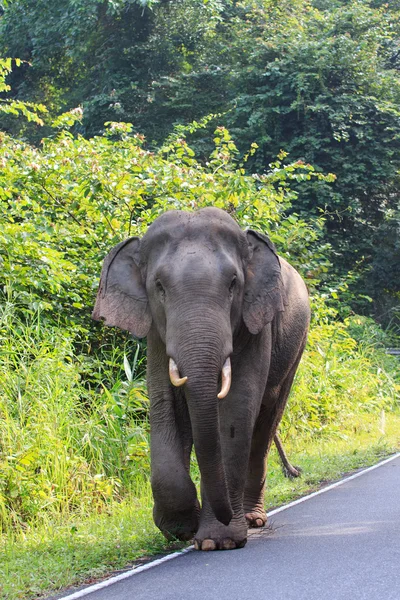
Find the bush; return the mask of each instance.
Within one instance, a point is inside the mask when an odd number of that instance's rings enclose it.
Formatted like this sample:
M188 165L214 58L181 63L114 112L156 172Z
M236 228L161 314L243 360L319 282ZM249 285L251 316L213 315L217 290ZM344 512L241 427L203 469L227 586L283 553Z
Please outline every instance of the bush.
M0 530L18 529L43 518L47 514L85 513L104 509L111 500L120 499L127 490L140 483L148 472L149 462L148 429L146 415L147 401L142 380L133 380L131 368L126 364L128 382L119 380L111 389L103 388L103 394L84 385L82 379L84 356L75 356L73 348L73 338L63 329L43 324L39 314L28 316L22 322L11 305L5 305L0 311L0 368L2 375L0 382ZM109 364L104 364L100 358L91 362L92 371L98 370L103 378L112 382L112 369ZM114 360L122 360L120 352L114 351Z
M299 164L282 167L283 152L266 175L246 176L235 145L226 129L218 128L214 139L216 147L205 166L197 161L182 135L175 135L156 153L145 150L143 136L130 134L131 124L110 123L106 135L88 140L63 131L53 139L44 139L40 150L0 133L0 219L3 225L0 235L0 286L9 301L22 307L23 313L41 310L44 320L73 330L76 343L86 348L109 341L109 334L104 334L100 326L94 326L90 319L103 257L113 245L132 235L140 235L160 213L175 208L191 210L211 205L226 209L244 226L252 226L267 232L278 245L280 252L299 268L312 284L329 263L326 257L326 246L316 245L323 226L323 218L308 223L294 214L285 216L294 195L289 186L290 181L307 178L333 179L329 176L316 175L311 166Z
M359 415L365 413L373 413L378 417L382 411L391 411L399 406L400 372L396 359L385 354L384 342L390 339L371 319L355 316L342 322L332 319L332 314L317 297L314 302L314 314L309 336L308 346L299 368L289 402L289 410L285 413L281 427L294 437L304 435L350 435Z
M333 435L348 427L357 412L392 410L399 389L391 373L395 363L375 347L375 339L384 344L383 334L369 322L355 318L340 322L335 311L316 290L319 278L329 269L328 248L319 242L323 218L308 223L289 210L295 196L290 183L309 178L331 180L333 176L316 175L312 167L301 163L283 166L283 151L265 175L245 175L244 162L226 128L218 127L214 139L215 149L204 166L198 162L185 140L185 128L179 128L156 154L145 149L143 136L131 135L131 124L110 122L106 134L90 140L62 131L37 149L0 133L0 218L3 224L0 234L1 289L0 338L0 517L2 529L20 531L51 516L106 511L112 502L128 497L134 487L139 490L149 475L148 402L143 381L145 361L143 357L144 344L138 344L127 335L95 323L90 318L103 258L112 246L130 235L141 235L159 214L173 208L192 210L211 205L226 209L243 227L250 226L268 233L283 255L301 271L313 293L314 319L309 346L296 380L295 390L282 426L292 435ZM61 116L56 126L69 126L77 114ZM191 128L202 127L204 123L194 123Z

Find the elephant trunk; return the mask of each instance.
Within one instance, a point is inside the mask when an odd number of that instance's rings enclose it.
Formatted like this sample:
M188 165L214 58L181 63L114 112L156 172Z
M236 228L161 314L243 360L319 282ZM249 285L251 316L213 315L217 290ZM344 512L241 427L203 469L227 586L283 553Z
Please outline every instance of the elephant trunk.
M219 416L217 393L218 389L218 377L213 381L202 372L198 377L189 372L187 386L187 398L192 428L194 444L202 478L202 485L208 500L217 519L224 524L228 525L233 515L228 489L223 461L220 437Z
M174 355L178 369L176 383L187 377L184 386L192 428L194 445L202 479L202 488L217 519L225 525L229 524L233 515L224 467L220 435L219 412L219 403L218 394L222 398L228 393L230 382L230 361L226 360L232 351L231 333L221 332L221 320L214 322L204 322L204 316L199 330L199 319L197 319L196 335L193 335L193 327L186 326L181 328L182 332L191 332L191 336L180 336ZM221 393L218 385L222 367L224 367Z

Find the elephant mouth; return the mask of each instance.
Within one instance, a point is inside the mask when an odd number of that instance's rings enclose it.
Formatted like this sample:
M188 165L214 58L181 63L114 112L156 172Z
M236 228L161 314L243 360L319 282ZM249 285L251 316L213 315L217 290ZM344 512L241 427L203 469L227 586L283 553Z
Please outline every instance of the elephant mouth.
M230 389L232 377L231 372L231 364L230 357L227 357L222 368L221 379L221 389L217 396L219 400L226 397ZM176 387L180 387L185 384L188 380L188 376L181 377L179 371L178 367L174 360L171 357L169 360L169 374L172 385Z

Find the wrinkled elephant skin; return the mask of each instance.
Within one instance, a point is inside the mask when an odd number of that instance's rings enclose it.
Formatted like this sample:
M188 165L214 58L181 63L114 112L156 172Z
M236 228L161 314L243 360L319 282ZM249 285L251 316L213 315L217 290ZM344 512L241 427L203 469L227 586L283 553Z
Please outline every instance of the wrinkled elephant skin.
M150 402L151 444L151 474L155 523L167 538L194 539L195 547L203 550L230 549L245 546L248 526L259 527L265 524L264 495L267 455L285 406L294 376L305 345L310 316L307 290L299 274L284 260L278 257L273 245L266 236L251 230L244 232L228 214L217 208L206 208L195 212L171 211L159 216L141 239L134 237L116 245L105 258L93 318L129 331L136 337L148 337L148 366L147 377ZM193 443L201 474L201 507L189 473L190 455Z

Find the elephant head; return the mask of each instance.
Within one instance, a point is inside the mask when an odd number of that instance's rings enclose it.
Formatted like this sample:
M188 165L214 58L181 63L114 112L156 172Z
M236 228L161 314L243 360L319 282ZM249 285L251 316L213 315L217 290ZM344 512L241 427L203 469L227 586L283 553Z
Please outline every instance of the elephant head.
M165 353L169 359L169 377L173 386L183 386L191 421L194 443L202 478L203 487L217 519L226 524L231 520L232 513L223 462L219 432L219 400L228 394L231 379L230 362L235 340L244 331L256 336L284 307L284 296L279 259L271 242L263 235L250 230L244 232L228 214L216 208L205 208L196 212L170 211L159 217L150 227L142 239L134 237L119 244L109 253L104 262L93 318L129 331L137 337L145 337L152 328L158 341L158 351Z

